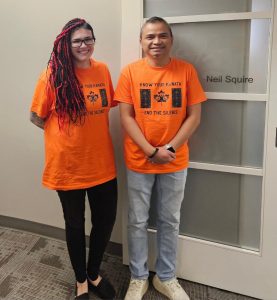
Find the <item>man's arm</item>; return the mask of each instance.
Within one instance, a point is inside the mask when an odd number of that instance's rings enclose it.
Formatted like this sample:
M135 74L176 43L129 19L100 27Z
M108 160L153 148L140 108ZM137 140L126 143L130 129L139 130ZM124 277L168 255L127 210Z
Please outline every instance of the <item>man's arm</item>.
M37 126L42 129L44 129L45 120L39 117L35 112L31 112L30 115L30 121Z
M176 151L180 146L184 144L193 133L199 125L200 124L201 116L201 103L193 105L187 107L187 116L183 124L175 136L170 142L170 143Z
M121 122L123 127L127 133L132 139L141 149L148 158L155 152L156 148L147 141L137 123L135 119L135 114L134 110L133 105L125 103L120 103L120 108ZM159 150L151 160L156 163L167 163L175 159L176 155L173 153L159 146Z

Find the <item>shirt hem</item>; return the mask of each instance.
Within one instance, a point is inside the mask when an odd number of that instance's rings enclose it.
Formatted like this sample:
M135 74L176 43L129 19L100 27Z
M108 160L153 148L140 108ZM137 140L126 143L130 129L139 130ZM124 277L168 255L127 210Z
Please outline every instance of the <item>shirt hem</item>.
M58 185L50 184L44 181L42 181L42 185L47 188L53 190L65 190L63 191L70 190L84 189L88 188L105 183L115 178L116 178L116 174L113 175L97 181L93 181L89 183L83 184L79 184L67 186L63 185Z
M177 168L168 169L164 170L158 169L146 169L148 170L142 169L138 169L127 166L126 167L130 170L138 173L149 174L159 174L172 173L180 171L188 168L188 164L185 165Z

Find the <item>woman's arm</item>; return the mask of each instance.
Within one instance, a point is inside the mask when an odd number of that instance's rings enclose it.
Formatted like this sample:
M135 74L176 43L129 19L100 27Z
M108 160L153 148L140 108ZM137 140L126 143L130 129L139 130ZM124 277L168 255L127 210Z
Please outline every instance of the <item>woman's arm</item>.
M44 129L45 120L39 117L35 112L31 112L30 115L30 121L38 127L42 129Z

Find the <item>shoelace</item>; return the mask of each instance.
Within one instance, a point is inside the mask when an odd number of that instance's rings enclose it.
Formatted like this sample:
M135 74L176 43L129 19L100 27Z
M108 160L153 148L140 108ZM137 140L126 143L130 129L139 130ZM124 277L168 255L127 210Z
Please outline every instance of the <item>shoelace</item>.
M182 289L180 285L176 279L174 279L170 281L165 283L166 285L173 293L176 292L176 288L178 289Z
M137 290L141 289L141 288L145 282L145 280L132 280L130 284L130 290L134 291L138 291Z

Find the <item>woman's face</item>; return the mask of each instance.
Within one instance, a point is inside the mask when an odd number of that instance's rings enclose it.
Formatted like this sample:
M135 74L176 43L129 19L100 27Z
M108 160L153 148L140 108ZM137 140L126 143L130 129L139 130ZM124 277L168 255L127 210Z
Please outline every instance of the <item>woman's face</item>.
M71 48L73 59L74 65L78 67L85 68L90 66L90 58L94 50L94 39L90 30L82 28L75 30L71 35Z

